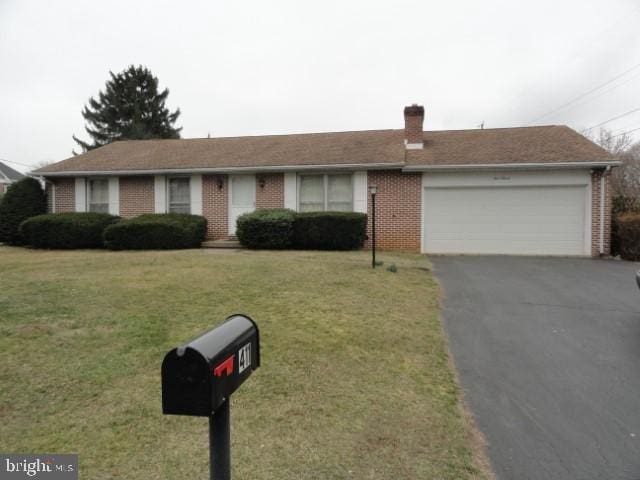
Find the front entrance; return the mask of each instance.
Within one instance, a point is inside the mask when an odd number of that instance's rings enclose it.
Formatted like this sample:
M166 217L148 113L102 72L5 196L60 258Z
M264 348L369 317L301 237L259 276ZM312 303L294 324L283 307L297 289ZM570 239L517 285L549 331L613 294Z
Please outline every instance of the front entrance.
M256 194L256 190L255 175L231 175L229 182L229 235L235 235L237 218L242 214L251 212L255 210Z

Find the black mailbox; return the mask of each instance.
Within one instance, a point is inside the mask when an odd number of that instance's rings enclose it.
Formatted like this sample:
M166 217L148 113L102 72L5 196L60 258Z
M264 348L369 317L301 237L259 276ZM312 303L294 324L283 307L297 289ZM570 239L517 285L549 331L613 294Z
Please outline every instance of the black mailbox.
M211 416L223 403L251 374L260 364L259 339L259 331L255 322L246 315L232 315L219 326L204 333L183 346L174 349L167 353L162 364L162 405L164 414L200 416Z

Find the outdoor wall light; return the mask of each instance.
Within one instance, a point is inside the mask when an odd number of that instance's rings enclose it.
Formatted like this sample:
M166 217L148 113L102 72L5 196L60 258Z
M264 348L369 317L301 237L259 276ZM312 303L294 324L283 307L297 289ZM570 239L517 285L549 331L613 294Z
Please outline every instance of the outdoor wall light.
M261 176L258 180L258 183L261 189L264 189L266 183L266 179L265 178Z
M217 176L216 179L216 183L219 190L220 190L223 188L224 184L224 177L220 176Z

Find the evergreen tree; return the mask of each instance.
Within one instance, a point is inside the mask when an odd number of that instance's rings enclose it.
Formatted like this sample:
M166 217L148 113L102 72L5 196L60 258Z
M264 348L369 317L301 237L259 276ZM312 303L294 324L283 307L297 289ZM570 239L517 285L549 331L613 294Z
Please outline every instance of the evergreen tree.
M82 113L88 125L84 127L93 142L85 142L73 136L74 141L81 147L83 152L105 145L113 141L122 140L160 138L180 138L180 129L173 126L180 114L179 108L172 113L164 106L169 92L168 88L158 93L158 80L146 67L130 65L126 70L116 75L109 71L111 79L107 81L104 92L99 92L97 99L90 98Z
M15 245L19 245L23 244L23 238L19 230L20 224L25 220L31 217L46 213L47 209L47 201L46 196L39 182L35 178L27 177L11 185L0 201L0 242L4 242Z

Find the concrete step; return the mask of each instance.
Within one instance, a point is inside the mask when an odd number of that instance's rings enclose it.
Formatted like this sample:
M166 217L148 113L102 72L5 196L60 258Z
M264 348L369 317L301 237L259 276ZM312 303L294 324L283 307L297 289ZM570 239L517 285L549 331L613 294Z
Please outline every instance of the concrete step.
M212 248L235 249L239 249L244 248L237 239L221 239L217 240L211 240L205 241L201 244L202 248Z

